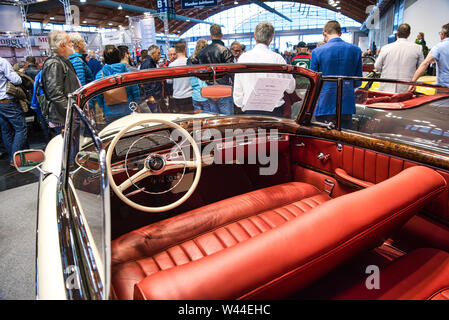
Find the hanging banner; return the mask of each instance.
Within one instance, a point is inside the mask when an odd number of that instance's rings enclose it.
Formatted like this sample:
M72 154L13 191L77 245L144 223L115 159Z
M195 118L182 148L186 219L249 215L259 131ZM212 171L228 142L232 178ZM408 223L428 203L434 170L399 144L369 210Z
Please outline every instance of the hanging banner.
M20 11L20 7L16 6L8 5L0 5L0 32L4 33L8 32L15 33L20 33L24 32L22 20L22 16Z
M155 44L156 44L156 36L155 21L153 16L149 15L147 15L140 21L140 25L142 40L142 48L147 49L150 45Z
M18 38L2 37L0 37L0 46L5 47L21 48L25 46L25 39L21 38L23 37Z
M132 41L135 42L140 42L142 41L142 37L141 26L140 20L133 19L133 20L130 19L129 29L130 29Z
M111 32L105 32L101 33L101 38L103 45L118 45L123 44L123 37L121 32L113 31Z
M11 38L13 37L0 36L0 47L25 48L26 42L24 37L19 37ZM101 41L101 35L96 33L84 33L80 32L86 42L86 46L88 49L99 48L102 46ZM38 47L41 49L49 49L48 39L48 35L41 35L37 36L29 36L31 47ZM123 35L121 37L123 41L118 44L130 43L129 36L130 35L126 35L126 31L123 31Z
M83 37L86 43L86 47L90 50L103 48L102 47L102 39L101 34L95 33L91 34L84 34Z
M185 10L196 8L200 8L210 6L217 6L217 0L182 0L182 9Z

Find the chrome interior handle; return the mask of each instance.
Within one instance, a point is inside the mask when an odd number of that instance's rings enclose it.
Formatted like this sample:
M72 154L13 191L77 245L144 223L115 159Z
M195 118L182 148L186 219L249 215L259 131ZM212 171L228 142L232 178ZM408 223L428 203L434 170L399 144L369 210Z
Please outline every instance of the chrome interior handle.
M324 162L328 160L329 160L330 156L330 154L319 153L317 157L317 159L318 159Z

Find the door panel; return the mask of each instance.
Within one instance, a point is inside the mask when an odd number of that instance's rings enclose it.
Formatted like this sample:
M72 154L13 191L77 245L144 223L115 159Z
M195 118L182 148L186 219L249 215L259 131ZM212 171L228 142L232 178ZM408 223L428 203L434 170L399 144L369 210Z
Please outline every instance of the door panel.
M318 138L304 137L297 136L292 141L292 160L304 168L313 171L318 171L320 175L314 174L311 172L298 174L298 170L295 168L295 176L302 177L309 180L300 180L311 183L324 191L324 177L331 177L335 184L332 196L337 197L346 193L354 191L358 189L357 185L346 183L335 174L336 168L341 168L351 177L365 182L377 184L389 178L394 176L407 168L418 165L417 163L392 156L361 148L343 144L341 150L338 143ZM433 202L426 209L428 212L449 224L449 190L447 189ZM437 170L445 179L449 185L449 173L442 170ZM328 155L327 160L318 160L318 154Z
M310 138L303 138L295 137L292 142L292 161L308 165L314 168L330 173L334 172L336 168L340 167L342 163L342 157L341 159L342 152L337 150L337 143L329 141ZM327 160L324 161L317 158L320 153L325 155L329 155Z

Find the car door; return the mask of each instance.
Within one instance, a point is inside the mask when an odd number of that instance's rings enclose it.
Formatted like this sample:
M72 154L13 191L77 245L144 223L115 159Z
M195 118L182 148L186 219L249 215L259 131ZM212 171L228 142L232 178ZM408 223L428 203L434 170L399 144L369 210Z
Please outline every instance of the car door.
M107 299L109 295L110 257L109 187L105 168L105 152L101 141L98 137L96 132L83 112L73 103L69 111L64 143L64 155L60 185L58 216L62 266L64 271L64 279L67 298L72 299Z
M354 121L358 115L353 116L353 127L345 129L338 130L338 124L334 125L319 123L312 118L310 124L306 122L300 128L297 136L291 142L291 155L293 163L294 179L312 184L336 197L377 184L391 177L412 166L423 165L435 169L449 184L449 154L444 147L439 148L434 146L432 132L443 132L444 128L439 128L433 123L426 120L426 113L422 112L419 119L415 118L419 107L426 107L425 103L409 109L405 109L381 118L374 116L370 119L374 122L383 122L374 129L371 125L368 130ZM408 223L397 236L407 246L412 243L416 245L431 245L445 250L449 250L449 191L445 190L438 198L429 205L417 216ZM411 129L409 134L398 134L400 127L406 130L412 128L414 124L424 130L415 135ZM429 132L426 138L421 135L423 131ZM437 99L443 109L442 99ZM413 99L418 99L423 96L417 96Z

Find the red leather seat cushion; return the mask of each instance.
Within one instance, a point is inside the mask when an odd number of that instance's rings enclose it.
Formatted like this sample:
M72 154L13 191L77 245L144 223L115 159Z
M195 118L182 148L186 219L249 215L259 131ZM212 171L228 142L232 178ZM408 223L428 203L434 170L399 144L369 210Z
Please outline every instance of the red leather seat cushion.
M391 97L387 96L385 97L380 97L370 98L365 101L366 106L367 105L370 105L375 103L386 102L391 102Z
M364 282L360 283L337 296L336 299L353 300L375 300L379 299L386 300L449 300L449 253L435 249L418 249L398 259L384 269L380 271L380 289L367 290Z
M215 203L142 228L122 236L112 242L112 289L115 296L120 299L133 299L134 285L151 274L191 262L233 246L274 228L319 205L331 199L327 194L323 194L313 186L297 182L293 182L252 192Z
M445 180L432 169L417 166L405 170L396 176L369 188L328 201L274 228L233 246L203 257L197 260L151 274L136 284L134 298L141 299L265 299L282 298L308 285L357 253L375 246L384 237L402 225L430 200L446 188ZM283 208L274 211L285 212L289 209Z
M402 93L399 93L392 96L390 102L394 103L395 102L399 102L406 101L412 99L413 99L414 95L413 92L406 92Z

